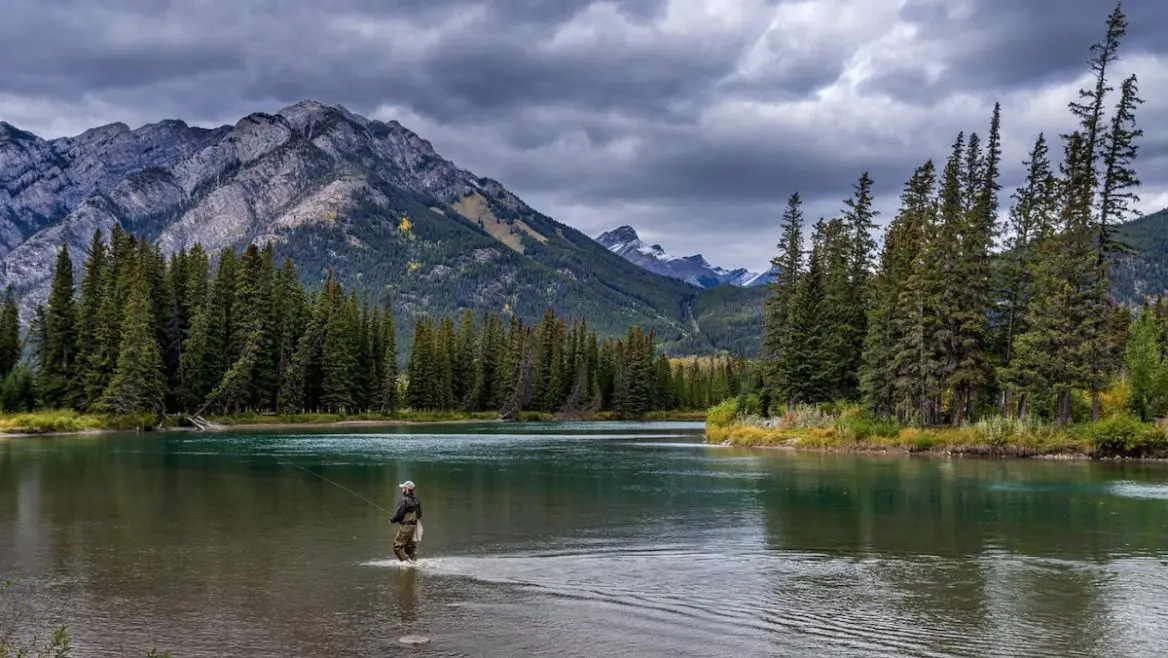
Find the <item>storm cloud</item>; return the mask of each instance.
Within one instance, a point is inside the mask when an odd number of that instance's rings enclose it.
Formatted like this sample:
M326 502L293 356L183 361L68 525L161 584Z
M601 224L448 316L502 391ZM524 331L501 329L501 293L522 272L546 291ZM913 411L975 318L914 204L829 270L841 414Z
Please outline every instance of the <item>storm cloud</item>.
M1052 139L1074 125L1066 105L1086 83L1089 45L1101 38L1111 3L1098 0L556 0L395 0L201 0L172 3L155 0L7 0L0 9L0 119L49 138L119 120L133 126L170 117L201 125L221 125L309 97L379 119L396 119L432 142L441 154L476 173L498 179L535 207L590 234L627 223L679 255L700 251L722 266L765 267L777 238L778 217L790 192L802 192L810 219L835 214L861 171L872 173L886 220L910 170L928 158L943 159L957 130L985 132L994 101L1002 102L1006 192L1019 182L1023 157L1040 130ZM1168 22L1168 2L1126 0L1129 27L1115 79L1135 71L1145 103L1139 110L1141 211L1168 207L1168 51L1158 33Z

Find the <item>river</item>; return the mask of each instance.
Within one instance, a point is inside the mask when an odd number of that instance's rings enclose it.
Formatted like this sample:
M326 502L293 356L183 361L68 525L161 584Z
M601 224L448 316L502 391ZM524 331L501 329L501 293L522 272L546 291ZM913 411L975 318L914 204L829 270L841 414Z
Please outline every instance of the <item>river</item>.
M215 656L807 656L1133 656L1168 656L1168 465L807 454L705 446L698 423L414 426L376 429L120 435L0 440L0 577L15 581L4 610L22 606L24 629L68 622L77 656L142 656L152 646L171 649L176 657ZM387 515L405 478L416 482L425 517L418 565L402 568L393 556ZM398 643L406 633L427 636L431 643L415 649Z

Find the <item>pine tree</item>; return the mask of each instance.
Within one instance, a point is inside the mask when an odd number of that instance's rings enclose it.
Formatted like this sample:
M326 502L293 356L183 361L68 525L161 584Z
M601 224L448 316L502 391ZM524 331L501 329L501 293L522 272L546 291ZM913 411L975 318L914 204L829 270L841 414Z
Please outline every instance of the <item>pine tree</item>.
M307 329L310 312L307 295L300 281L295 267L290 259L285 259L274 280L272 297L273 321L271 325L275 354L275 365L277 400L288 370L292 363L303 335Z
M54 277L45 313L43 362L41 366L41 392L43 403L47 408L72 408L79 402L79 390L76 377L78 372L77 355L77 319L74 298L73 264L67 247L62 247L58 254Z
M13 368L0 385L0 404L5 412L11 413L22 412L30 412L35 409L38 395L33 372L26 364L20 363Z
M254 331L258 331L261 338L260 351L255 371L252 376L250 404L253 408L266 411L274 409L279 386L279 366L281 358L281 347L279 323L285 321L287 299L277 299L276 294L290 291L277 288L274 246L269 242L260 253L260 261L254 293L255 315L252 319Z
M92 362L92 358L100 349L97 341L99 312L105 289L105 272L108 267L105 242L101 231L97 230L93 236L83 268L83 273L80 285L78 340L78 380L83 383L89 376L89 367ZM77 402L83 408L89 407L94 400L86 395L84 384L81 384Z
M209 350L208 343L210 336L209 320L210 316L204 307L195 307L191 316L189 329L183 343L179 367L177 387L175 391L176 406L184 411L193 412L202 402L210 391L212 386L206 358Z
M803 264L802 228L803 222L802 201L797 191L789 198L782 225L782 237L779 244L779 253L772 261L772 266L777 269L774 282L769 284L770 288L764 309L763 364L764 381L772 396L785 396L791 385L788 372L781 365L790 362L790 355L785 354L785 346L782 339L788 330L787 326L790 309Z
M1164 326L1150 307L1145 306L1140 312L1136 321L1131 327L1125 353L1125 358L1131 390L1130 397L1130 408L1143 420L1162 415L1168 408L1168 366L1165 362L1164 337Z
M123 301L125 292L119 282L118 276L128 265L124 260L133 253L125 249L125 237L115 225L107 252L110 257L104 267L97 271L98 305L96 316L89 320L94 325L92 349L86 353L81 384L82 388L82 408L88 410L98 408L116 368L121 345L120 337L124 306Z
M1126 17L1122 9L1122 3L1117 3L1107 22L1107 30L1103 41L1093 44L1090 49L1092 56L1089 62L1094 84L1091 89L1080 89L1078 93L1079 100L1070 102L1069 109L1079 122L1079 130L1064 136L1067 146L1077 132L1082 143L1084 176L1090 179L1091 195L1095 192L1098 160L1105 147L1102 136L1106 128L1104 120L1104 107L1107 94L1113 90L1107 79L1108 70L1118 57L1118 49L1127 29ZM1099 224L1099 240L1096 244L1098 251L1106 248L1106 226Z
M939 361L934 337L940 324L938 309L942 286L938 273L944 250L938 239L937 204L934 198L936 171L932 161L928 161L913 173L902 197L901 230L897 238L903 282L897 290L889 326L891 336L888 373L898 417L929 425L936 422L940 383L938 373Z
M235 296L236 272L238 259L234 251L227 249L220 254L216 274L208 295L208 335L206 359L209 380L214 386L220 381L230 365L238 356L243 341L236 341L236 333L233 329L234 321L233 309Z
M1033 296L1024 318L1026 329L1016 340L1017 352L1010 368L1010 379L1051 410L1057 426L1062 427L1071 421L1073 389L1087 386L1091 378L1090 343L1097 330L1096 319L1088 317L1094 312L1094 232L1090 222L1090 197L1089 154L1082 136L1076 132L1068 142L1062 170L1061 193L1058 221L1059 230L1044 237L1036 247L1032 270ZM1024 406L1019 409L1020 416L1028 411Z
M0 311L0 378L7 378L18 364L21 356L21 345L19 319L19 313L13 289L10 284L5 290L4 301Z
M986 338L988 314L990 307L990 250L994 240L998 202L1000 154L1000 105L995 104L986 152L980 153L976 139L971 138L965 168L967 182L964 196L969 200L963 220L957 227L956 256L959 285L952 289L954 295L948 307L948 316L952 338L951 347L952 370L947 383L953 394L953 425L960 425L972 414L979 390L984 389L990 372Z
M452 406L468 411L473 405L472 397L475 393L476 371L476 330L472 311L464 310L460 315L459 323L455 338L454 353L452 357Z
M901 206L886 233L876 274L871 283L869 294L869 316L860 379L860 387L866 404L879 415L889 418L896 410L894 383L896 376L893 366L897 338L897 322L904 322L897 314L899 295L906 285L912 272L914 256L923 245L923 235L921 230L922 208L930 203L931 189L921 188L932 184L921 179L931 175L925 165L917 169L906 184L901 196Z
M400 403L398 391L398 369L395 330L395 325L391 309L387 308L382 320L384 324L383 329L384 352L382 356L383 363L382 370L382 380L380 388L380 411L384 414L390 414L397 410Z
M829 396L828 384L825 380L827 369L819 360L826 352L821 348L825 334L823 327L823 308L826 284L825 279L824 246L828 224L822 219L815 224L812 240L812 248L806 273L799 277L790 310L790 316L783 338L783 359L779 365L788 383L787 396L791 403L809 403L823 401ZM706 394L703 398L703 404L710 398Z
M876 244L872 236L875 229L875 219L881 214L873 208L872 180L866 170L853 186L854 196L844 201L845 209L843 217L849 250L847 256L848 262L849 298L847 304L848 316L843 322L846 351L841 355L848 373L846 383L839 392L841 396L850 398L855 396L859 382L858 373L862 367L864 343L867 334L868 316L871 306L871 284L873 260L876 254Z
M1003 355L999 377L1004 385L998 411L1005 415L1009 409L1011 391L1021 390L1020 382L1012 380L1016 336L1026 328L1023 321L1033 292L1031 275L1036 244L1053 234L1057 188L1048 157L1048 149L1044 135L1040 133L1025 164L1027 173L1024 183L1014 194L1009 217L1009 236L1006 241L1007 259L1003 269L999 297L1004 300Z
M823 299L819 306L816 328L820 335L816 343L817 354L813 355L811 363L815 364L818 394L823 400L842 400L855 398L858 388L858 363L861 355L856 343L857 331L854 309L856 295L851 283L852 251L849 241L848 227L842 219L833 219L822 225L819 245L823 272Z
M505 342L504 354L496 383L496 387L499 404L491 407L495 409L502 409L503 405L514 401L516 397L516 389L519 384L521 376L521 369L524 356L522 351L524 328L520 320L516 316L511 316Z
M408 405L415 411L426 411L438 409L439 370L434 351L432 322L428 316L422 316L416 320L413 338L411 356L408 369Z
M148 275L147 271L140 271L136 275L128 296L121 333L122 344L117 361L117 368L102 400L102 407L113 415L155 414L162 413L164 409L166 386L162 371L163 363L156 336Z
M556 318L552 309L547 308L540 323L536 326L537 339L532 378L532 398L540 411L552 411L548 406L550 400L554 399L554 392L551 391L552 383L553 365L555 360Z
M437 399L436 408L445 411L452 410L455 406L453 376L454 378L455 336L455 329L453 319L445 315L439 322L438 329L434 339L434 355L437 367Z
M355 364L351 339L352 326L357 322L355 304L351 298L347 300L339 283L333 279L326 284L324 306L326 314L324 322L324 336L321 348L320 366L321 378L321 405L325 410L335 413L347 413L353 407L352 378Z
M498 409L502 402L502 393L500 389L500 372L504 367L504 339L501 319L495 313L485 313L482 324L482 336L479 342L479 366L476 370L476 385L477 399L474 407L475 411L485 411L489 409Z
M1100 199L1099 243L1103 247L1097 250L1097 265L1102 268L1108 265L1103 254L1121 247L1111 236L1110 227L1127 221L1132 211L1131 204L1139 201L1139 197L1131 190L1141 184L1132 166L1138 152L1137 139L1143 135L1143 130L1135 127L1135 109L1145 101L1138 96L1137 77L1133 74L1124 80L1121 86L1121 94L1104 143L1103 162L1103 177ZM1105 271L1102 278L1108 278Z

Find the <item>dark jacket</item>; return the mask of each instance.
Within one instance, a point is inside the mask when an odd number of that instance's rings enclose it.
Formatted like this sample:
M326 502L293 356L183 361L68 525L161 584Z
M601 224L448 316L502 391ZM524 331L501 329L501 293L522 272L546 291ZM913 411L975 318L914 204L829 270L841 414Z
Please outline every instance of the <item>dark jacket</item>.
M414 493L410 493L404 494L399 502L393 517L391 518L390 523L402 523L408 513L414 512L413 519L415 521L422 519L422 511L420 503Z

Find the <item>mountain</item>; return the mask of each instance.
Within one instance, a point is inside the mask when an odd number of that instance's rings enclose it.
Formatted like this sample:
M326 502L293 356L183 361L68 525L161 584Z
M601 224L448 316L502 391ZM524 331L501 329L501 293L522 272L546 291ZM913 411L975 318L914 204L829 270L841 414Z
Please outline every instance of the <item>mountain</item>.
M742 268L729 270L711 265L701 254L683 257L672 256L659 245L649 245L642 241L634 229L626 225L599 235L596 241L612 252L650 272L680 280L700 288L710 288L724 284L747 288L763 284L773 280L773 270L760 274Z
M12 285L20 295L22 316L27 321L36 304L45 302L56 253L66 244L79 270L94 231L108 232L115 224L158 243L167 255L199 243L212 251L271 241L280 257L292 258L306 284L317 285L329 272L346 284L361 286L379 298L392 298L400 329L406 333L416 315L452 313L464 309L510 312L535 322L549 305L568 317L585 318L602 335L616 335L634 324L655 330L664 347L676 353L704 353L724 349L753 354L759 338L715 312L718 303L750 308L757 299L746 290L712 296L679 280L648 272L604 248L589 237L534 210L498 182L466 171L440 156L429 142L394 121L373 121L337 107L305 99L274 114L252 113L230 126L197 129L171 119L132 130L119 123L92 129L75 137L47 140L4 123L0 130L0 286Z
M1130 247L1130 253L1120 253L1114 257L1113 278L1113 288L1116 298L1124 302L1138 304L1145 297L1151 295L1159 296L1168 291L1168 208L1116 227L1114 238Z
M227 129L211 130L191 127L180 121L171 120L147 125L133 131L121 122L89 130L75 137L46 140L16 128L5 122L0 122L0 256L5 255L42 229L56 223L90 196L106 193L128 175L145 169L169 167L221 138Z

